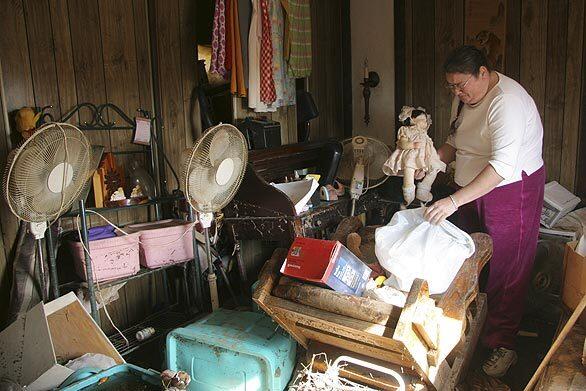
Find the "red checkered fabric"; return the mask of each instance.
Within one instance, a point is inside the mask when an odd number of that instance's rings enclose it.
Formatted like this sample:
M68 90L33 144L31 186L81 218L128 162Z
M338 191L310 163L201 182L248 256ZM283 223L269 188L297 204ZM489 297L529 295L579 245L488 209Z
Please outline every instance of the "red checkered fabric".
M260 0L262 30L261 39L260 62L260 100L266 104L272 104L276 99L276 95L275 86L273 78L273 54L271 36L271 26L269 12L268 0Z

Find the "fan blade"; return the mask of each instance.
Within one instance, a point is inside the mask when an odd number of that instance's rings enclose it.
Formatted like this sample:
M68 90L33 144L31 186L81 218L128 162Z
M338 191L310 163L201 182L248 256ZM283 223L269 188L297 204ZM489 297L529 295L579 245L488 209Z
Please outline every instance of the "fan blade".
M209 159L212 166L217 166L224 160L226 156L226 152L230 146L230 136L229 132L224 129L220 129L213 137L210 143L209 150Z

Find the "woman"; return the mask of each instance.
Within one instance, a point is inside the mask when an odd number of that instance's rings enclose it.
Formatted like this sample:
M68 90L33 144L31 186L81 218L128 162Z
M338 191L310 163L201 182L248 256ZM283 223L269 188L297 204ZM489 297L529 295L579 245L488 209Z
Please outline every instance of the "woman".
M455 96L452 106L452 119L451 134L446 143L437 151L446 165L455 160L455 181L459 188L454 194L436 202L425 211L426 220L437 224L458 210L457 220L461 228L469 232L485 231L493 238L493 256L489 264L489 275L486 290L488 298L488 313L483 336L483 343L493 351L482 367L489 376L502 377L515 364L517 356L514 350L515 337L519 328L536 250L545 179L542 154L543 127L534 101L520 84L490 68L483 53L472 46L463 46L450 54L444 65L447 85Z

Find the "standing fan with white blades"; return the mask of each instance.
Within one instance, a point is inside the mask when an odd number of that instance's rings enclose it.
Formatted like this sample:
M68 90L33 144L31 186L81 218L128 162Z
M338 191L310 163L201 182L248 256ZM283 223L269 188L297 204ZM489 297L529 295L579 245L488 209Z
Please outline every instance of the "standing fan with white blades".
M208 260L208 272L207 276L209 285L212 310L216 310L219 306L216 279L214 272L210 246L209 229L215 212L219 211L229 203L236 193L242 181L245 171L248 155L246 139L240 131L232 125L221 124L207 130L196 143L196 144L185 153L182 174L182 182L188 202L199 214L199 218L204 229L206 252Z
M87 138L78 128L66 123L47 123L38 130L18 148L12 151L8 158L4 177L3 190L5 198L12 213L18 218L31 224L31 229L37 240L37 255L39 264L40 284L43 300L46 299L45 273L43 264L42 241L48 222L52 222L68 209L79 196L90 175L91 146Z
M388 177L382 170L382 167L391 154L390 149L382 142L373 138L361 136L358 136L342 141L343 151L342 156L337 175L338 180L343 184L350 187L350 193L352 201L352 209L351 214L353 217L355 210L355 204L357 199L368 190L376 187L385 182Z

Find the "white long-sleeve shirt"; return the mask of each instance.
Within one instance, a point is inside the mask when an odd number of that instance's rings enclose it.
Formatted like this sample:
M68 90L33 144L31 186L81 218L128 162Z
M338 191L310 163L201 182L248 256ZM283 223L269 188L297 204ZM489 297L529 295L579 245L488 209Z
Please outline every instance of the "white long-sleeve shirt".
M542 152L543 128L535 102L522 86L513 79L499 73L499 81L486 95L481 101L473 105L463 105L457 123L459 123L455 133L448 137L447 143L456 148L455 181L459 186L467 186L489 163L504 180L497 186L501 186L521 180L523 170L528 176L543 166ZM455 98L452 105L450 124L456 116L459 99Z

